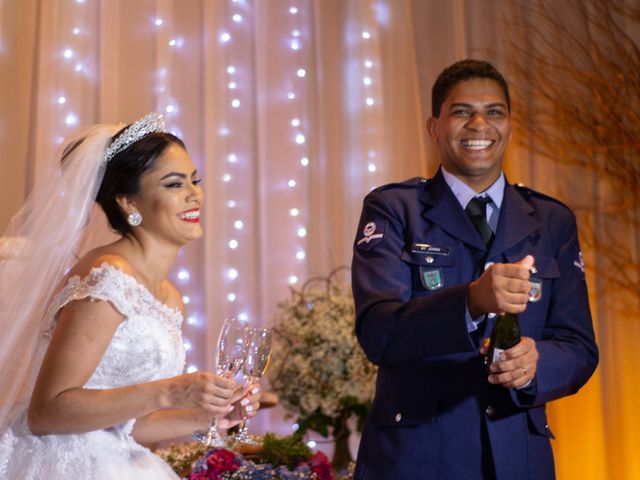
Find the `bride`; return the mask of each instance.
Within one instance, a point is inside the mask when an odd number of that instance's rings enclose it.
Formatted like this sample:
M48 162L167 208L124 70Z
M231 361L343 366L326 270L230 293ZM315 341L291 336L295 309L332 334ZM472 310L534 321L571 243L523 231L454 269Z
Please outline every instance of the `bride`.
M238 421L240 407L252 416L257 408L259 392L212 373L182 374L185 356L181 333L184 306L180 294L167 279L180 246L203 235L199 219L203 197L198 174L181 140L166 131L161 115L151 114L123 129L109 125L95 125L71 141L42 183L36 186L24 207L12 220L3 243L12 247L12 258L0 262L0 385L0 478L53 479L177 479L170 467L140 444L180 437L207 426L212 416L219 416L219 425L226 429ZM85 235L95 198L104 211L112 229L121 235L117 241L93 250L72 265L75 253Z

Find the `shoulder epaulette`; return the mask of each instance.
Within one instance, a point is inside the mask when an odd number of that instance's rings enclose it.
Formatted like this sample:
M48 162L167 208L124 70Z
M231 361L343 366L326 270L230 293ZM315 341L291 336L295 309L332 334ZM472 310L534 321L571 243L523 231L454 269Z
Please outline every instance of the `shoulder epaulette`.
M536 198L550 201L560 205L568 209L571 209L567 205L556 198L553 197L532 189L528 187L522 183L518 183L513 185L514 189L524 197L525 199Z
M422 177L413 177L413 178L406 180L402 182L398 182L386 184L376 188L372 191L384 191L389 189L398 188L405 189L414 188L428 184L429 179Z

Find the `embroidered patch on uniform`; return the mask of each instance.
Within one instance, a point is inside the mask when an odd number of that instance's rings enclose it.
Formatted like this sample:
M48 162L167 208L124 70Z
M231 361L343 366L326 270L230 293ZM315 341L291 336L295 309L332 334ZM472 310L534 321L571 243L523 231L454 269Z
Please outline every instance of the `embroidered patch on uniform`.
M387 222L385 221L375 220L377 221L370 221L366 223L362 231L362 236L356 241L356 245L360 248L367 249L379 242L383 239L386 230L386 226Z
M442 270L438 268L434 269L421 267L420 271L422 283L425 288L429 290L436 290L442 287L444 283Z

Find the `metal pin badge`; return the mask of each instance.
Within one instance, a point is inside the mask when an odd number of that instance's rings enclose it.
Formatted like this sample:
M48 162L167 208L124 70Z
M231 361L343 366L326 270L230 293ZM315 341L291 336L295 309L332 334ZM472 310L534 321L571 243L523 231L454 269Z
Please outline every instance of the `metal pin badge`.
M530 279L529 277L530 288L528 298L529 302L533 303L539 301L542 297L542 281L537 275L538 272L536 267L532 266L530 269Z

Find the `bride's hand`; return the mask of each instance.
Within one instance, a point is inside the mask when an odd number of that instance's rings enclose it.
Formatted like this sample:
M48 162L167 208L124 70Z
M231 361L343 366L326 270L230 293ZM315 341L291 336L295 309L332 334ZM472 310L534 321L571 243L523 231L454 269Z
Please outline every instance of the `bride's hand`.
M163 385L160 404L164 407L199 409L204 410L213 416L228 414L232 404L236 399L239 386L235 381L209 372L197 372L190 374L184 374L161 381Z
M221 416L218 420L218 427L222 429L228 429L240 423L243 419L243 411L244 413L244 418L250 418L255 416L260 405L261 388L259 383L250 383L246 386L238 388L232 400L233 409L224 416Z

